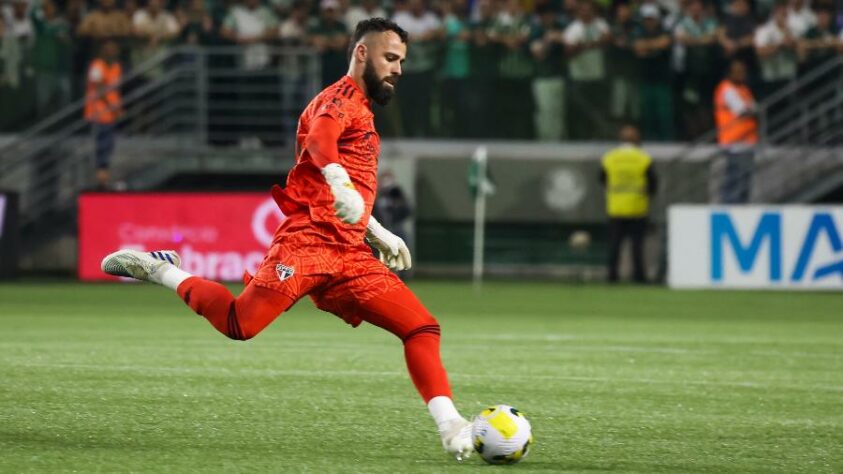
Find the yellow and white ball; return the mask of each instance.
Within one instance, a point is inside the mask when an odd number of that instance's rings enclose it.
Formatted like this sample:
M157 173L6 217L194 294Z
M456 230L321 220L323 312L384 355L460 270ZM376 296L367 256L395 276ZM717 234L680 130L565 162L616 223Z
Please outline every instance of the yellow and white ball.
M478 454L486 461L491 464L512 464L518 462L526 456L533 441L530 423L520 411L508 405L497 405L486 409L474 420L472 432L474 447Z

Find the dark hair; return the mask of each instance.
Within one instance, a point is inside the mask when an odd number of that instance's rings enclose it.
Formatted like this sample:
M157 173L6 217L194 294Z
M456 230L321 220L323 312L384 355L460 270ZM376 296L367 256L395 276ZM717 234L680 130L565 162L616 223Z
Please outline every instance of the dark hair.
M629 128L634 129L636 133L641 133L641 129L639 125L636 121L632 120L624 120L619 123L617 130L617 134L620 134L624 129Z
M408 33L394 22L390 20L378 17L360 21L357 25L348 48L348 59L351 59L355 47L362 37L372 32L380 32L393 31L399 36L403 43L407 43L408 39Z

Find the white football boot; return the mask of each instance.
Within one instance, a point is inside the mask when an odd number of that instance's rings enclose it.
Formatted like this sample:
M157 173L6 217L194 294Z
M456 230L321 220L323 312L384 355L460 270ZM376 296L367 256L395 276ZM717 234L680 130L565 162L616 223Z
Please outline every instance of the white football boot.
M449 425L440 433L444 449L449 453L455 456L458 462L469 458L474 449L472 439L472 422L462 418L451 420Z
M110 254L101 261L101 268L103 272L114 276L129 277L139 280L161 284L161 277L164 271L171 265L179 268L181 261L179 256L174 250L164 250L148 252L143 252L129 249L125 249Z

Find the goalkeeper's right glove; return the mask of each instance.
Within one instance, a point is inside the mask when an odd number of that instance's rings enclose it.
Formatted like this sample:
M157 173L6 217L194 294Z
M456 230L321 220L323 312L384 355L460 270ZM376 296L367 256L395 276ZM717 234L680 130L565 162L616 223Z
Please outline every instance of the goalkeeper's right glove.
M329 185L334 198L334 207L336 212L336 216L346 223L351 224L355 224L360 221L365 210L365 204L363 198L353 185L347 172L342 166L336 163L330 163L320 170Z

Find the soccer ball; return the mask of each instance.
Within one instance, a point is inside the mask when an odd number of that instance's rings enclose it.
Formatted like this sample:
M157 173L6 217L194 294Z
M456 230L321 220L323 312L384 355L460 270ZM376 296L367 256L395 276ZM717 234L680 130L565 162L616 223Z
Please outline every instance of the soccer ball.
M520 411L508 405L496 405L482 411L474 421L472 431L472 438L475 450L484 460L491 464L510 464L517 463L526 456L533 441L530 423Z

